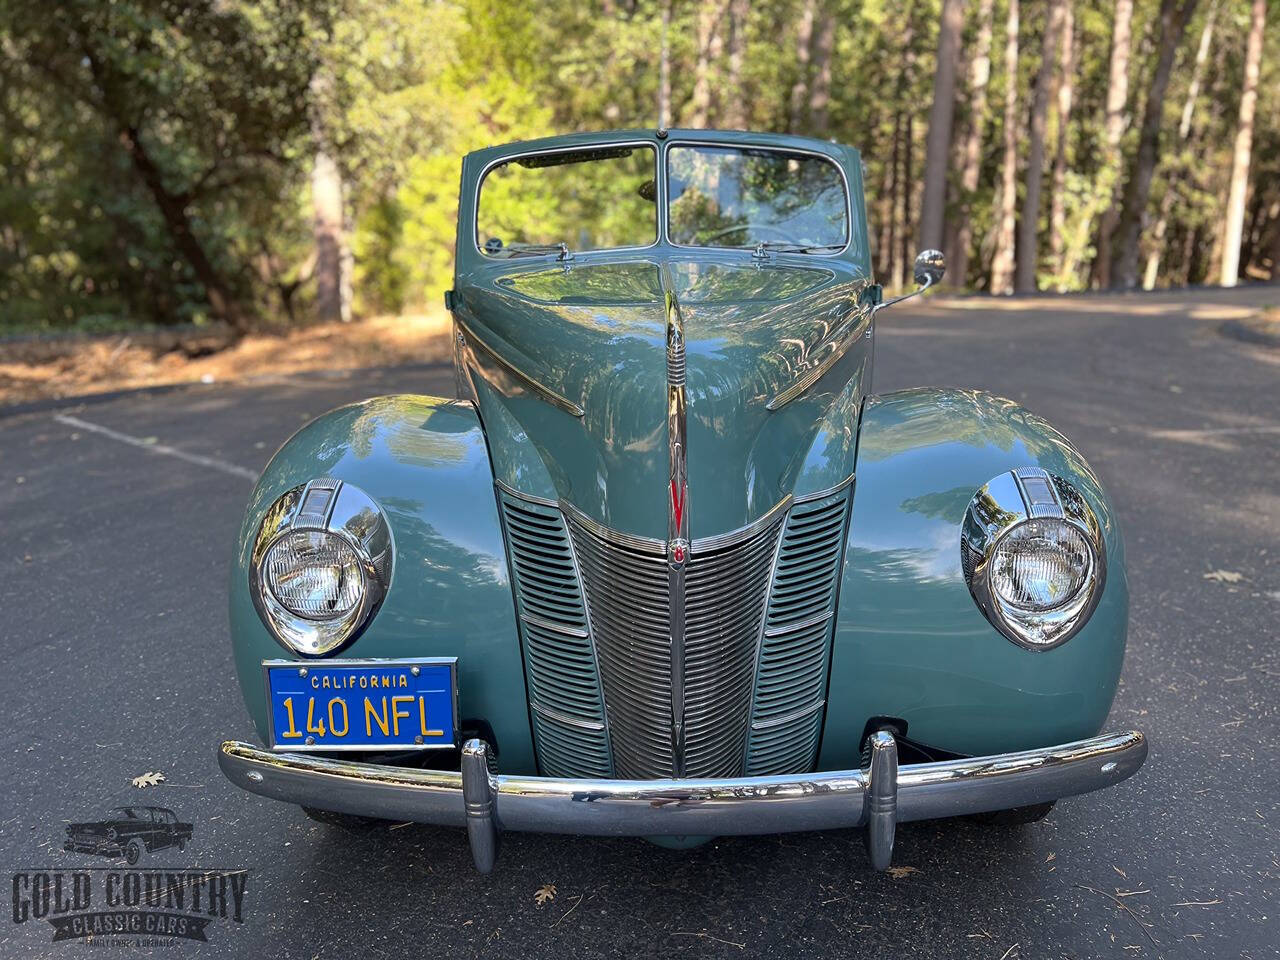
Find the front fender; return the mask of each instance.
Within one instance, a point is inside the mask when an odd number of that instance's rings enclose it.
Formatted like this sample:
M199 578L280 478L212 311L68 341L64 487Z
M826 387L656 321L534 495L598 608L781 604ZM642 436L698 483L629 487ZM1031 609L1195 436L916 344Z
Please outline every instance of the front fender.
M236 666L245 703L264 743L268 734L262 660L293 656L266 629L252 605L249 590L249 559L263 513L284 491L313 478L331 476L364 489L385 511L392 533L395 554L392 579L383 605L366 631L339 655L344 658L458 657L459 714L463 730L484 720L499 751L502 770L514 773L535 771L514 603L486 441L473 405L464 402L420 396L386 396L337 409L306 425L275 454L254 489L238 538L230 582L230 629Z
M1127 629L1128 597L1122 541L1111 503L1079 451L1046 422L1012 402L980 392L924 388L872 397L864 408L857 451L855 492L839 601L820 768L841 769L859 765L861 735L871 717L904 719L909 740L955 754L976 756L1040 747L1094 736L1105 722L1119 680ZM1108 571L1102 599L1087 625L1069 642L1048 651L1029 651L1010 642L990 625L972 600L961 570L960 530L967 503L980 486L1001 473L1020 466L1037 466L1072 481L1097 516L1104 536Z

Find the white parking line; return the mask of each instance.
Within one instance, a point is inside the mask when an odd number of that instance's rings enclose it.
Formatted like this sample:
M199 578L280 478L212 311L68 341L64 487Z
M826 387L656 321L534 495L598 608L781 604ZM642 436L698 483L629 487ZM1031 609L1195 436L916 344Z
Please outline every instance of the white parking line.
M259 476L253 471L228 462L188 452L163 444L149 441L136 437L68 415L56 414L53 419L63 424L98 434L153 453L171 456L197 465L214 469L256 482Z

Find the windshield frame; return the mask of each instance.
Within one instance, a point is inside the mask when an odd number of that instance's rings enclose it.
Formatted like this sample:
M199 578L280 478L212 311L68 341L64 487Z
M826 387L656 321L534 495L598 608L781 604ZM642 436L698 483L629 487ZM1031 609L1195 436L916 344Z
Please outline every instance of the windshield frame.
M825 162L837 170L843 187L845 204L844 245L838 248L808 251L788 250L768 250L767 253L819 258L843 257L849 250L854 240L854 223L850 185L844 166L834 158L826 153L797 146L781 146L694 139L680 139L664 144L661 157L662 165L660 182L662 187L661 220L663 242L679 249L755 252L756 246L724 246L677 243L671 237L669 211L671 201L666 187L669 177L669 154L672 149L687 148L705 148L742 153L749 151L803 156Z
M564 260L558 252L552 251L517 258L492 256L484 251L479 239L479 224L482 191L486 178L495 169L529 157L628 148L643 148L652 155L654 164L655 199L654 238L649 244L583 249L568 246L569 260L578 255L611 254L651 250L662 242L666 232L665 175L665 146L646 139L603 141L597 144L580 144L551 148L533 149L496 158L485 164L476 178L475 185L471 236L472 245L483 261L488 263L539 262L546 259Z

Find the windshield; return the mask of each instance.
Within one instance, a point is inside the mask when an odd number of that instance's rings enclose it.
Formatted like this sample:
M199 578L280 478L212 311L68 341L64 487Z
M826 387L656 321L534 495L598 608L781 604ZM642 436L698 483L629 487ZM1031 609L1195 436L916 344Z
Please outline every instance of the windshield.
M565 256L575 251L647 246L657 241L656 153L646 146L611 146L522 157L499 164L487 172L481 185L477 209L477 247L487 256L505 258L541 255Z
M843 175L834 162L814 155L758 148L745 149L705 146L672 146L668 153L669 236L674 244L722 247L755 247L762 243L776 246L838 250L846 246L849 228L847 195Z

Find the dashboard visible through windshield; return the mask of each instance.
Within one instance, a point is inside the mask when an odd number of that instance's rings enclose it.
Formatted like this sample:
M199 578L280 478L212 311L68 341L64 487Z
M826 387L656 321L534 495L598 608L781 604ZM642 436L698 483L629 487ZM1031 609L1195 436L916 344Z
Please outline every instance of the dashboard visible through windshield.
M720 247L769 247L807 252L834 252L846 246L848 238L848 197L843 175L836 163L816 155L771 149L673 145L667 153L667 167L670 240L675 244Z
M610 144L515 157L499 162L485 172L480 185L476 213L476 243L482 254L495 259L542 257L569 260L576 252L642 248L656 243L660 228L656 149L644 144ZM786 149L672 143L666 152L667 237L674 245L833 254L847 247L850 235L848 187L840 167L828 157Z
M488 170L481 185L477 210L477 245L489 257L506 258L646 246L657 240L656 154L650 146L615 145L513 158Z

